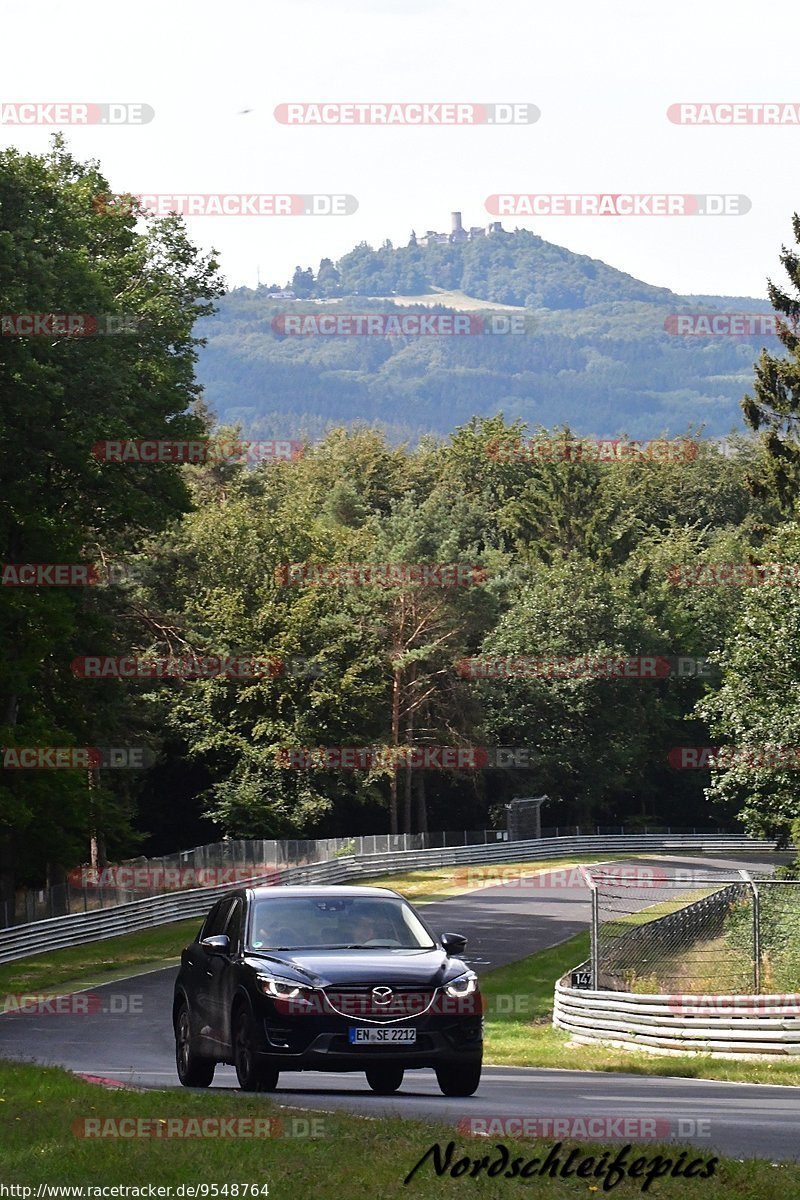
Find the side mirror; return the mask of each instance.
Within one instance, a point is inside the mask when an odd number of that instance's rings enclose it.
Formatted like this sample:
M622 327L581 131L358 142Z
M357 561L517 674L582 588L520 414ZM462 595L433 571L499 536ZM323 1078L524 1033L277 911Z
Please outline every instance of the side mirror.
M442 933L440 937L441 944L445 952L449 956L458 956L463 952L467 944L467 938L462 935L454 933Z
M200 945L208 954L217 955L228 955L230 952L230 939L227 934L210 936L201 940Z

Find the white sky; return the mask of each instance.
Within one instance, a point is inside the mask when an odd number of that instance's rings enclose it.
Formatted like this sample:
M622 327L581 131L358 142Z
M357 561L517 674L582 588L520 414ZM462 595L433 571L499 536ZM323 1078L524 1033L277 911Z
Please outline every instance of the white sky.
M675 101L800 101L793 65L800 11L792 0L754 6L737 0L674 0L665 7L624 0L546 4L515 0L493 6L473 0L200 0L124 5L85 0L77 6L45 0L26 6L5 1L0 9L2 101L144 101L155 108L155 120L143 127L64 129L75 155L99 158L114 191L352 193L360 210L350 217L202 217L186 222L196 243L218 248L228 285L255 285L257 265L263 282L284 282L297 264L316 268L323 254L335 259L360 241L406 243L410 229L448 229L450 210L461 209L465 225L488 223L484 200L494 192L619 192L742 193L752 198L752 211L741 217L623 217L505 218L505 228L520 224L555 242L675 291L764 296L766 275L782 282L779 247L791 243L791 213L800 207L800 126L683 128L667 121L666 108ZM543 117L530 126L439 128L294 127L277 124L272 111L281 101L524 101L538 105ZM49 129L0 126L0 144L38 152L49 143Z

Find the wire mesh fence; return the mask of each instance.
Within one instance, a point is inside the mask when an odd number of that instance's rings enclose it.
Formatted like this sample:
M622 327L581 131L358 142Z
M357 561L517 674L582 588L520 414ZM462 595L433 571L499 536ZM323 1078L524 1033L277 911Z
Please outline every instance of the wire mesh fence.
M591 977L594 988L646 994L691 994L744 995L800 992L800 879L782 872L780 878L737 871L726 874L700 870L676 870L660 866L633 864L625 877L599 868L585 869L592 895L592 936Z
M381 854L467 845L485 845L509 839L506 829L481 829L395 834L380 834L320 839L260 840L230 839L155 858L138 857L97 869L86 866L70 871L65 879L40 888L18 888L13 898L0 899L0 929L73 913L89 912L172 891L237 882L256 875L319 862L345 855ZM707 830L652 825L629 830L623 826L571 825L541 830L542 838L571 836L634 835L643 833L694 834L725 832L715 825Z
M40 889L30 888L18 889L13 899L0 900L0 929L58 916L89 912L175 891L240 882L253 877L274 874L277 883L281 871L350 855L378 854L469 845L486 845L507 839L502 830L464 830L409 834L364 835L355 837L300 840L227 840L156 858L141 857L98 868L83 866L68 873L64 881Z

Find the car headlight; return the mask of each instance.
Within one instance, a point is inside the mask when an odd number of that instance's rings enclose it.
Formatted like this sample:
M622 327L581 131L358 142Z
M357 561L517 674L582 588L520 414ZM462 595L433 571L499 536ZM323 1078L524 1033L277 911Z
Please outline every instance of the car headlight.
M474 972L469 971L445 985L443 990L448 997L455 998L464 998L474 993L477 989L477 977Z
M273 999L288 1001L293 1001L297 1003L310 1003L315 989L276 977L263 975L258 975L257 980L259 988L263 993Z

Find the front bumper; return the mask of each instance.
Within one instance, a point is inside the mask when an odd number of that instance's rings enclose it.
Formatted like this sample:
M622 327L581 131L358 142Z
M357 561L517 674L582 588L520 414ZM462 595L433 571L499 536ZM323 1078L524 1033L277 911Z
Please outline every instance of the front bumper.
M372 1043L354 1044L349 1041L349 1029L357 1028L387 1029L387 1022L331 1015L297 1016L291 1019L267 1002L258 1015L261 1045L255 1048L259 1058L282 1070L362 1071L372 1064L389 1062L404 1067L433 1067L444 1064L480 1061L483 1049L483 1017L472 1012L462 1016L427 1014L391 1022L391 1029L415 1028L417 1034L415 1043Z

